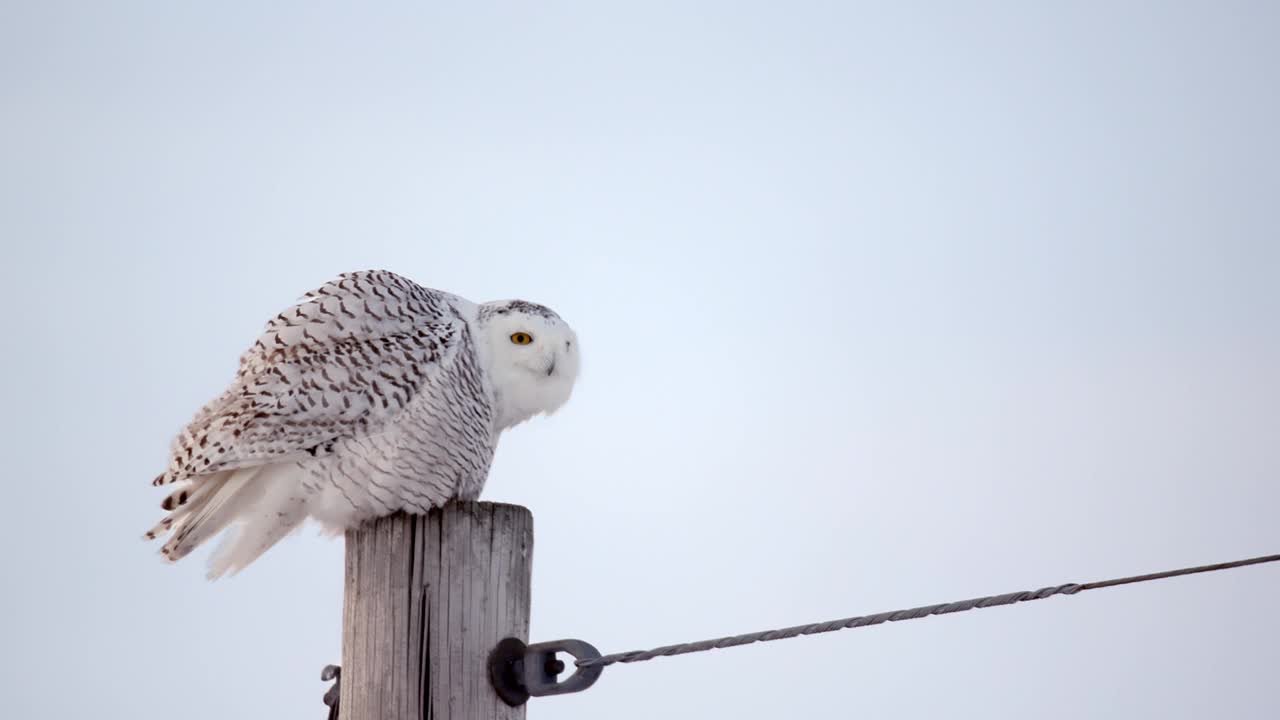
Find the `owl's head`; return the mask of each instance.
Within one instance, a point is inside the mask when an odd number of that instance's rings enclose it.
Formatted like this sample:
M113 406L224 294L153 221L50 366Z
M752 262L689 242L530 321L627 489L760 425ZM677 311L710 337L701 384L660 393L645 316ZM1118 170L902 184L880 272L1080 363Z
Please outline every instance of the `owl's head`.
M569 400L579 369L579 349L576 334L557 314L544 306L520 300L505 300L485 303L479 307L479 327L488 352L488 369L497 397L497 428L502 430L524 421L537 414L552 414Z

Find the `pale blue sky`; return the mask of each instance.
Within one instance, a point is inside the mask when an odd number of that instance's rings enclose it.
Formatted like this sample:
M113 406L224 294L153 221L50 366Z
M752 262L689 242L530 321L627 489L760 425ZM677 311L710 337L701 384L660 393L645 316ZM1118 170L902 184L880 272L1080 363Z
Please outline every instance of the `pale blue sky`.
M340 271L381 266L476 300L522 297L552 305L578 329L585 372L568 408L505 436L484 498L528 505L536 518L533 638L581 637L607 652L1026 588L1279 552L1280 437L1280 4L1262 2L902 3L349 3L29 2L0 7L0 237L5 242L7 523L0 689L12 718L322 718L320 667L339 658L342 546L305 530L230 582L203 580L204 553L168 568L137 537L160 516L152 487L172 434L231 377L237 357L269 316ZM589 693L533 701L530 718L871 717L1275 717L1280 569L1265 567L607 670Z

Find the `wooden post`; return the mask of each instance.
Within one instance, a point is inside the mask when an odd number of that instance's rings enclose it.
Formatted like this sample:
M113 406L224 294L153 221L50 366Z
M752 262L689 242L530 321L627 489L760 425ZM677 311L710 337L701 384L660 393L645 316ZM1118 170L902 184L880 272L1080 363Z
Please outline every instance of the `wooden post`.
M341 720L524 720L524 706L510 707L499 698L490 685L487 663L489 653L505 636L528 640L532 546L532 515L525 507L485 502L453 502L425 516L397 514L346 532L346 572L342 645Z

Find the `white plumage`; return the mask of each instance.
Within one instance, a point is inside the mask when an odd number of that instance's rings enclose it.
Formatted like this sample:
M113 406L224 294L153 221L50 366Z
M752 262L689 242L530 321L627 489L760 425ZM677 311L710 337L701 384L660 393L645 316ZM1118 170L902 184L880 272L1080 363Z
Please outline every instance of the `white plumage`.
M231 525L236 527L212 557L209 574L213 578L242 569L311 516L335 534L369 519L402 511L423 513L454 498L475 499L482 490L500 432L537 414L554 412L569 399L579 368L579 350L573 330L547 307L519 300L475 304L454 295L429 289L387 271L350 272L308 294L304 301L277 315L245 354L231 387L202 409L173 442L170 464L154 485L176 484L161 506L170 513L146 535L149 540L171 532L160 553L174 562Z

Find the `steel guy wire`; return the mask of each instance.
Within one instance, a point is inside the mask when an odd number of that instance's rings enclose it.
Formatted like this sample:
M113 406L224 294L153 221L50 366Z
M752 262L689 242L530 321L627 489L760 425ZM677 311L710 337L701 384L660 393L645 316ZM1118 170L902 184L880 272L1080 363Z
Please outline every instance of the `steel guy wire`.
M1079 584L1071 583L1047 587L1032 591L1021 591L848 618L665 646L643 651L639 650L617 653L595 658L577 660L575 664L580 668L602 667L618 663L629 663L645 661L660 657L685 654L809 635L940 615L1043 599L1057 595L1074 595L1084 591L1242 567L1280 561L1280 554L1240 560Z

